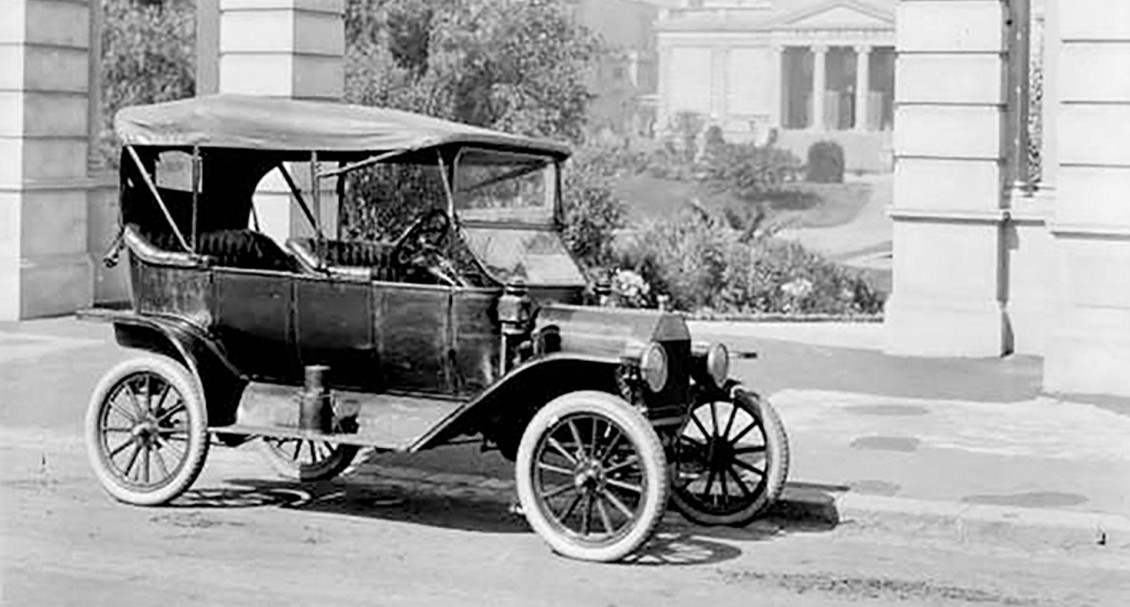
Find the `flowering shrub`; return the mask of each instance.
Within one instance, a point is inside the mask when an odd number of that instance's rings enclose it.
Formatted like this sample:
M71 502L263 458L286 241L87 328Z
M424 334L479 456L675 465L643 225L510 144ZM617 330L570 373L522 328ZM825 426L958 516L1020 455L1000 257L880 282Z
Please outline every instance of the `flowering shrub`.
M619 267L634 270L649 284L651 298L668 295L674 308L690 312L862 315L881 312L885 298L860 273L829 261L795 243L766 236L744 239L741 231L732 229L726 222L699 209L688 209L675 218L650 224L621 249Z
M614 272L611 281L611 293L613 305L620 307L640 308L653 306L654 302L651 296L651 287L641 275L634 271L621 269Z

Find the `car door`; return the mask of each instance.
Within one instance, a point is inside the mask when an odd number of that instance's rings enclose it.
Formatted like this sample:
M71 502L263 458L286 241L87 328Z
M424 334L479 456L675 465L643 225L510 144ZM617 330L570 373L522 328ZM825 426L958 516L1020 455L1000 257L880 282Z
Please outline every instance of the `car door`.
M350 388L375 391L382 389L384 382L373 334L372 293L369 281L327 276L300 276L295 281L296 306L295 313L296 332L302 366L323 365L330 367L325 379L328 386L335 388Z
M450 313L452 290L443 286L400 283L373 282L372 287L373 323L382 373L388 390L411 392L422 392L448 395L452 393L450 373L451 346Z
M293 337L291 312L293 301L293 276L283 272L278 272L229 268L216 268L213 272L215 295L214 327L226 349L231 362L254 380L290 383L301 382L301 370Z

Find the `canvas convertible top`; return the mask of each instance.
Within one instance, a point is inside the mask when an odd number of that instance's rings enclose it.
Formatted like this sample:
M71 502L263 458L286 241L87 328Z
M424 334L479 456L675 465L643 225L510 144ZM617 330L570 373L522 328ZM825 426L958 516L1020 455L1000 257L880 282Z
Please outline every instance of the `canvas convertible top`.
M212 95L123 109L115 116L115 130L123 145L144 146L220 148L271 151L348 153L410 151L449 145L479 145L508 150L546 154L562 159L570 154L568 147L550 141L527 138L398 110L347 104L235 95Z

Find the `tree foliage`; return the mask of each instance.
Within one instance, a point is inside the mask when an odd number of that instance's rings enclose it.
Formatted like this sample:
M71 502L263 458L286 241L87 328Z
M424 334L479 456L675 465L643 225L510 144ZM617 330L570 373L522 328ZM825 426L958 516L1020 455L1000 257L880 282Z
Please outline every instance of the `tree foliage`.
M587 109L592 97L585 78L602 49L596 36L573 18L570 0L346 0L346 100L354 103L392 107L522 135L579 141L583 138ZM624 207L612 194L607 171L588 153L570 163L565 180L565 238L576 255L590 268L610 262L612 233L624 224ZM432 192L437 178L402 168L361 171L351 178L343 211L346 232L354 236L388 238L405 224L405 217L419 211L421 197L410 194Z
M396 107L519 134L581 140L586 111L592 96L585 83L586 73L601 49L598 38L572 17L569 0L347 0L346 15L347 56L346 93L349 102Z
M118 160L112 130L112 119L118 110L128 106L192 97L195 89L195 3L191 0L167 0L162 4L135 2L131 0L103 0L102 59L101 97L102 107L97 159L111 165Z

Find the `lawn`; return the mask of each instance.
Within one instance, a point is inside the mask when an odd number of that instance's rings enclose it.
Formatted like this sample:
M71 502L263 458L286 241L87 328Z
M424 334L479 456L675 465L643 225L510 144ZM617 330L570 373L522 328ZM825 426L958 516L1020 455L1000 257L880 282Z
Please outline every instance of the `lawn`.
M783 191L768 197L771 221L792 228L816 228L843 225L853 220L871 196L871 185L864 183L824 184L797 183L787 185ZM637 175L620 180L614 191L629 208L629 222L636 224L650 220L673 216L688 202L697 199L702 206L709 210L721 211L724 207L738 207L748 203L735 199L727 194L712 191L706 186L697 182L662 179L645 175Z

